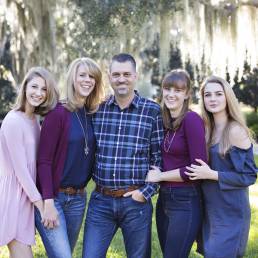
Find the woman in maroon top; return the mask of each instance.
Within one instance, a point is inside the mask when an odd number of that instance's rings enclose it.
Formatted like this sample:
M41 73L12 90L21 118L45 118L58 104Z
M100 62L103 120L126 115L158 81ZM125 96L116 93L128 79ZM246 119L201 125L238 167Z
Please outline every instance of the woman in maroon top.
M180 69L172 71L166 75L162 83L162 100L163 118L165 133L165 137L162 146L163 169L162 173L157 167L152 167L147 176L146 180L149 182L160 182L160 191L157 203L156 217L158 234L162 251L165 258L186 258L189 254L193 243L196 238L201 225L202 218L201 199L199 182L191 181L186 174L186 167L195 162L195 159L200 158L206 160L206 152L205 133L203 121L198 114L189 109L190 96L191 92L189 75L186 71Z
M66 81L66 99L63 103L59 103L52 111L48 113L42 125L39 147L37 166L38 180L38 187L44 201L43 222L37 209L35 214L36 222L36 226L46 249L47 257L52 258L71 258L75 246L78 238L83 219L86 203L86 195L85 188L91 176L94 163L96 146L92 123L92 114L97 111L98 106L102 98L103 89L102 74L100 68L94 60L86 57L82 57L74 60L69 66Z

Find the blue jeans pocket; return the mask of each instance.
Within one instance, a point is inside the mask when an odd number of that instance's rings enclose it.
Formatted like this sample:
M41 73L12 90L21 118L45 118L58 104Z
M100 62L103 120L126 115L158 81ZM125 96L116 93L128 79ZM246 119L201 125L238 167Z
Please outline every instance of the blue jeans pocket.
M142 201L138 201L132 198L134 197L130 196L129 198L130 198L132 202L138 204L139 205L143 205L147 204L147 201L141 202Z
M160 198L163 204L162 204L164 208L165 212L167 212L175 210L191 210L192 203L197 197L198 199L199 191L194 187L183 187L181 188L169 188L161 190L159 199Z

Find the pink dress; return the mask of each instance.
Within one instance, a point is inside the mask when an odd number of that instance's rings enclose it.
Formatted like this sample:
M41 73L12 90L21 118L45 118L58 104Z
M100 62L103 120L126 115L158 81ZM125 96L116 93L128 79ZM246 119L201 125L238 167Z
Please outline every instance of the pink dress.
M30 119L23 112L11 110L7 115L3 121L0 131L0 246L5 245L14 239L25 244L30 245L35 243L34 207L35 206L31 203L41 199L41 197L35 185L36 173L36 160L38 141L39 141L40 127L38 121Z

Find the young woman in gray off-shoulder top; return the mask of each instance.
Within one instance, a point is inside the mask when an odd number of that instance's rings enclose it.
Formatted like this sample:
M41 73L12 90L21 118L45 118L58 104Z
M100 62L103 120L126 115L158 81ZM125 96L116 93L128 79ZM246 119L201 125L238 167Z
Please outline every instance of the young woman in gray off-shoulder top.
M194 180L201 179L205 179L202 185L204 199L205 213L203 224L202 237L203 238L201 250L206 258L232 258L243 257L247 243L251 216L248 193L248 186L255 183L257 170L253 157L252 138L249 130L246 125L234 93L230 85L220 77L212 76L206 79L201 89L201 93L202 103L201 107L206 129L206 140L209 150L209 165L201 160L197 160L200 166L194 165L188 167L190 179Z

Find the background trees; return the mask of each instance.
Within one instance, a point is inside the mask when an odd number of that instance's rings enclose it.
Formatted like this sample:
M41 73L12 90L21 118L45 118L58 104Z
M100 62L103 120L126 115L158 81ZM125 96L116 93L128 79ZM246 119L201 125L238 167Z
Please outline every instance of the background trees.
M172 0L115 0L51 0L47 1L41 0L0 0L0 59L6 59L6 42L9 41L9 59L10 67L3 69L1 75L9 82L2 82L5 86L19 84L27 71L31 66L38 65L44 66L53 72L62 87L62 80L68 65L73 59L79 56L90 56L98 61L104 72L112 55L119 52L129 52L136 57L140 76L139 89L146 97L159 96L159 88L163 75L173 68L184 67L190 73L194 86L194 101L197 101L199 85L205 76L214 73L224 76L226 64L228 76L233 78L234 71L239 67L239 76L242 77L243 71L242 67L245 51L242 46L246 45L250 53L250 72L244 72L245 85L255 84L256 71L254 67L258 61L258 50L254 43L258 36L257 26L258 22L258 10L254 1L221 1L215 5L214 1ZM237 81L241 95L243 86ZM247 28L241 28L241 24L250 24ZM248 4L248 7L243 8L243 4ZM247 17L243 23L242 17ZM7 98L3 97L1 103Z
M10 80L10 75L12 71L12 61L10 49L10 40L8 37L4 45L3 52L0 59L0 121L4 116L8 111L9 111L10 107L14 100L15 95L15 91Z
M250 64L249 65L247 61L245 61L244 65L243 74L239 81L238 78L238 71L236 71L233 88L237 97L238 97L239 101L251 107L255 111L253 112L257 112L258 104L258 67L254 67L252 70Z

